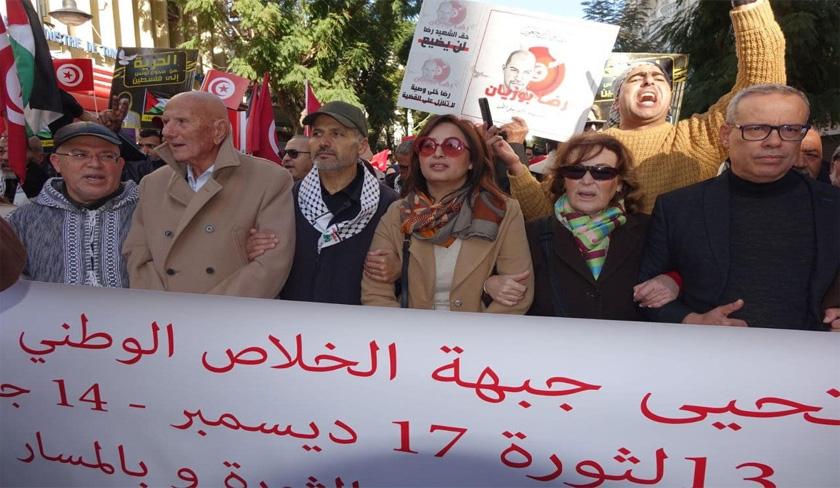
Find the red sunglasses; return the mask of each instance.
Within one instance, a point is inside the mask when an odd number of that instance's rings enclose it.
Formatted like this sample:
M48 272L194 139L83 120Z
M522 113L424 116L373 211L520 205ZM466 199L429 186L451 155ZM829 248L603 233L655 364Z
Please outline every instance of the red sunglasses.
M469 149L462 140L456 137L449 137L445 139L440 143L429 137L421 137L414 143L414 151L421 156L425 157L432 156L440 145L445 156L452 157L456 157L461 155L465 150L469 152Z

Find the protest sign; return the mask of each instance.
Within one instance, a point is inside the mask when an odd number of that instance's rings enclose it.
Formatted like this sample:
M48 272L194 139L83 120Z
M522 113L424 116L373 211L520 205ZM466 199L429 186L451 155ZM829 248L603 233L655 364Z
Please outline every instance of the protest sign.
M666 120L671 123L678 121L687 78L688 56L684 54L637 53L612 53L607 61L599 88L592 107L593 120L605 122L607 126L618 126L618 121L616 117L610 118L611 110L615 97L613 90L613 83L627 68L638 63L649 62L657 64L671 81L672 98L670 110Z
M387 486L693 486L840 486L840 334L760 329L632 323L378 308L82 287L24 282L0 294L0 486L245 486L269 488L293 486L354 487Z
M157 109L147 112L145 106L156 107L178 93L192 90L194 81L197 56L197 50L154 48L122 48L118 48L111 89L111 98L117 97L121 103L128 103L128 113L123 124L123 129L134 130L141 128L155 128L154 119Z
M431 0L423 3L399 97L400 106L438 114L451 113L460 114L477 122L482 121L477 99L487 97L494 120L503 124L515 116L526 118L531 134L563 141L582 129L587 117L607 59L618 31L617 26L551 16L475 2L454 0Z

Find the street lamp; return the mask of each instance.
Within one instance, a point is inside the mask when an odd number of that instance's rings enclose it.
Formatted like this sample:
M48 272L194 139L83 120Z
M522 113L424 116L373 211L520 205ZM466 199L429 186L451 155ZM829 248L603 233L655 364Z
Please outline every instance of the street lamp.
M49 15L56 19L58 21L69 26L78 26L84 24L92 18L92 15L77 8L75 0L62 0L62 8L49 12Z

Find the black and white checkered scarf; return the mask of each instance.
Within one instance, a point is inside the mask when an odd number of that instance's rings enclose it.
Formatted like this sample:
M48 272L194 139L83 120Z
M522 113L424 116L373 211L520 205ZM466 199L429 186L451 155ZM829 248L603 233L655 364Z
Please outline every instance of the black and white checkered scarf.
M301 183L298 196L298 203L302 214L310 224L321 233L318 243L318 254L324 248L337 244L361 232L369 224L377 209L380 195L380 186L378 180L368 171L360 167L359 171L363 171L363 182L361 196L361 211L352 219L339 222L329 225L334 216L327 207L323 199L318 169L314 166Z

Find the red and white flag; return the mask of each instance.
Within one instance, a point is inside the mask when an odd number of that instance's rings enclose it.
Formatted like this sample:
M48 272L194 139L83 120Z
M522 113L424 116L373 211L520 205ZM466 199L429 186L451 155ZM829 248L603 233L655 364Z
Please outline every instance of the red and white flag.
M0 18L0 82L0 110L8 138L8 159L10 168L23 184L26 171L26 159L27 141L21 87L10 42L2 18Z
M320 109L321 105L320 101L318 100L313 91L308 80L305 80L305 103L304 112L301 119L307 115L316 112ZM306 136L310 136L311 127L307 126L304 129L304 133Z
M250 83L248 79L226 72L211 69L206 76L200 90L212 93L219 97L228 109L237 110Z
M266 71L262 83L255 87L250 103L247 128L247 149L255 156L267 159L280 164L279 147L276 132L276 127L269 88L269 75Z
M387 169L389 161L389 157L391 152L390 149L386 149L373 155L370 160L371 165L383 172Z
M60 88L68 92L88 92L94 90L94 84L93 63L91 59L54 59L52 60L56 75L57 81Z

